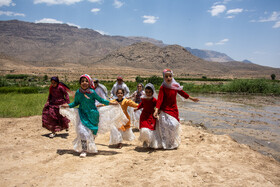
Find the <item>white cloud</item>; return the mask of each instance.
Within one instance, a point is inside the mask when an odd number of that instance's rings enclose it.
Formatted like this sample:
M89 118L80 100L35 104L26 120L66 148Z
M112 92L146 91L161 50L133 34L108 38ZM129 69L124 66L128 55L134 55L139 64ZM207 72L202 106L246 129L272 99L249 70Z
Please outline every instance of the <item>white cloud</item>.
M224 45L227 41L228 43L229 39L224 39L216 43L214 44L216 45Z
M274 11L271 15L270 17L266 18L262 18L258 21L260 22L264 22L279 21L280 19L280 12L278 12Z
M74 26L80 28L80 26L72 23L66 22L68 23L65 23L61 21L55 19L49 18L44 18L40 20L36 20L35 23L44 23L59 24L66 24L70 26Z
M97 8L93 8L92 10L91 8L91 13L92 11L95 15L96 14L102 9Z
M159 18L160 17L150 16L145 15L141 17L145 18L144 19L143 23L154 24Z
M102 35L109 35L109 33L99 30L94 30L97 32L101 34Z
M14 6L15 6L15 3L12 2L12 0L0 0L0 7L5 6L11 6L9 5Z
M103 3L103 0L87 0L90 2L95 3L99 3L99 4Z
M59 24L63 24L63 22L61 21L55 20L57 19L48 18L44 18L40 20L36 20L35 23L52 23Z
M25 14L12 12L8 11L0 11L0 15L13 16L20 16L25 17Z
M67 22L66 24L70 26L75 26L73 27L82 28L80 26L72 23Z
M222 1L215 2L214 5L221 4L226 4L232 0L223 0L225 1L220 2Z
M123 6L124 4L124 3L118 0L114 0L113 6L116 8L119 8Z
M235 17L236 16L230 15L232 16L228 16L225 18L231 19Z
M207 46L213 46L215 44L212 42L208 42L204 44Z
M228 10L226 14L237 14L243 12L243 9L239 8L235 8L237 9L232 9Z
M215 5L210 8L212 9L207 11L210 12L212 16L217 16L222 13L226 10L226 6L224 5Z
M53 5L64 4L69 5L77 3L82 1L84 0L34 0L34 4L36 4L45 3L49 5Z
M227 39L220 40L220 41L215 43L213 42L209 42L205 43L206 46L210 46L219 45L224 45L225 43L229 41L229 39L225 38Z
M265 18L261 18L257 21L253 20L250 21L252 22L275 22L275 24L271 27L274 28L280 28L280 12L273 11L271 15L269 17ZM267 14L266 12L265 14Z
M280 21L278 21L274 24L273 28L280 28Z

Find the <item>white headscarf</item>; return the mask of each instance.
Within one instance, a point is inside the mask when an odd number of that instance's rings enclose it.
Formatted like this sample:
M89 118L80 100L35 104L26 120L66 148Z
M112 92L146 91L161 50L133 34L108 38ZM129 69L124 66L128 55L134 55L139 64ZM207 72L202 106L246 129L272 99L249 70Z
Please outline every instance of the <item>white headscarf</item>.
M153 95L149 97L145 94L141 96L141 98L148 99L152 98L153 97L157 99L157 94L155 90L154 85L150 83L146 84L144 89L148 88L148 87L152 89L153 91Z
M179 91L183 90L183 86L182 86L177 82L175 80L173 76L173 71L169 69L164 69L163 71L163 75L164 83L163 81L162 86L167 87L165 88L173 89ZM169 74L170 72L172 76L172 80L170 84L169 85L166 81L165 83L165 75L168 71Z

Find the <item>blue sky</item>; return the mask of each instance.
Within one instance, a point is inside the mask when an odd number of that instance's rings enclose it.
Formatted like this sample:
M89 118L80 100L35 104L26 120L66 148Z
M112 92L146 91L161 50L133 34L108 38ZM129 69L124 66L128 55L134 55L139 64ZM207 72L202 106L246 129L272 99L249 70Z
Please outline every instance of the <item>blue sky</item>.
M141 36L153 38L162 41L167 44L176 44L186 47L201 49L214 50L220 52L225 53L235 60L241 61L247 59L257 64L267 66L280 68L280 0L170 0L0 0L0 20L7 20L16 19L31 22L65 23L76 26L80 28L87 28L95 30L103 34L111 35L132 36Z

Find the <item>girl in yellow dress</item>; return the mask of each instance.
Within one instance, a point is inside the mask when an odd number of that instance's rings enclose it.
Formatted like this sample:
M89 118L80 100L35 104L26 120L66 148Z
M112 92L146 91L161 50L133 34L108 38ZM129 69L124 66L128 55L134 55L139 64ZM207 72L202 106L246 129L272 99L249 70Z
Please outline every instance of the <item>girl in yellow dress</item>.
M130 117L127 111L127 108L130 107L137 108L138 106L138 104L129 99L124 98L124 91L122 88L118 88L116 94L118 98L112 101L116 101L120 104L123 111L129 121L125 124L123 124L121 128L117 129L118 128L114 127L111 129L110 140L109 144L112 145L117 145L117 148L122 148L122 140L131 141L135 139L135 136L132 131L130 124Z

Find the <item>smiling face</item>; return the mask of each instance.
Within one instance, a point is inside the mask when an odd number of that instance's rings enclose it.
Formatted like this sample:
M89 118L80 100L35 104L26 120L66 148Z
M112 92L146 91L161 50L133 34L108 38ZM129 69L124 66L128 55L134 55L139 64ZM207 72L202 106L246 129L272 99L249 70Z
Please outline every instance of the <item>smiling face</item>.
M89 88L89 83L87 78L83 77L84 78L81 78L80 84L82 89L85 90Z
M153 90L150 88L146 88L145 91L145 93L147 97L151 97L153 94Z
M58 83L56 81L52 80L51 79L51 84L53 87L57 87Z
M122 99L124 95L123 90L119 89L120 90L117 90L116 94L118 98L118 100L121 100Z
M167 84L171 84L172 80L172 76L171 72L166 72L164 75L164 80Z

